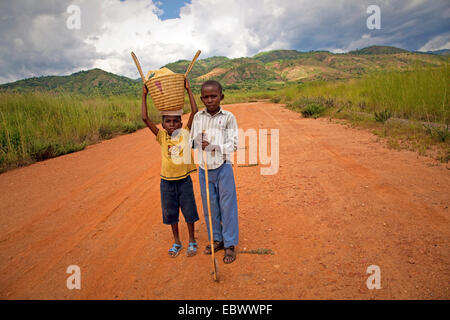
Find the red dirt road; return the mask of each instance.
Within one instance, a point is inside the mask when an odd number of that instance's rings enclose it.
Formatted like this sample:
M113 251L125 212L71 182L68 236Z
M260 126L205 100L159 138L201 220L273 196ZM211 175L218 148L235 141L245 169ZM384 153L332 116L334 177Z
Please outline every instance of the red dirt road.
M280 128L280 169L276 175L262 176L259 171L263 165L237 168L238 201L240 225L240 251L271 249L275 255L239 254L233 265L222 264L223 251L218 252L220 283L212 282L210 257L201 253L208 240L200 198L197 174L192 175L201 220L197 225L199 255L187 258L185 248L176 259L169 258L167 252L172 242L170 227L162 224L159 189L160 152L154 137L148 129L90 146L85 150L0 174L0 299L450 299L449 205L450 201L450 171L443 165L408 151L388 150L370 133L321 120L302 119L300 115L273 104L252 103L224 107L236 115L239 126L245 129ZM78 265L81 270L81 290L68 290L66 285L68 265ZM375 264L381 269L381 289L368 290L366 268ZM187 230L183 222L180 226L182 243L187 246Z

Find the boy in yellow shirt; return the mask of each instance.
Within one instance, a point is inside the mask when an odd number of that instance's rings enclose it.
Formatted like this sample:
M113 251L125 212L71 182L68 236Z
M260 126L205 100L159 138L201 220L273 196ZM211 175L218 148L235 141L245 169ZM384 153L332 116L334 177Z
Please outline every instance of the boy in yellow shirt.
M169 257L176 257L183 247L179 238L178 224L179 220L179 211L180 207L187 224L189 233L189 243L187 253L187 257L194 256L197 252L197 245L194 232L195 228L194 223L199 220L190 174L196 170L189 143L189 138L190 130L194 116L198 111L197 106L188 82L186 78L185 87L188 93L192 111L187 124L185 128L182 128L181 116L171 115L162 115L162 126L164 130L159 130L153 122L148 118L146 98L148 93L147 87L143 85L142 104L142 119L155 136L161 147L162 160L160 189L161 193L161 203L163 219L163 223L171 225L174 238L174 244L169 250Z

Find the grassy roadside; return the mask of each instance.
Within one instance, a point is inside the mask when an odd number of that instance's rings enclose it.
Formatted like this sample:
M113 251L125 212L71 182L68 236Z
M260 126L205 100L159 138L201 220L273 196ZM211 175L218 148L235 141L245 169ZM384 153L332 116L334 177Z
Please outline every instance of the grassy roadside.
M0 172L19 166L27 165L34 162L81 150L88 145L93 144L105 139L109 139L116 135L133 132L145 126L140 116L140 99L126 96L112 96L108 97L98 96L87 97L82 95L37 93L26 94L10 93L0 93ZM153 121L159 122L159 116L149 100L149 115Z
M450 133L449 129L450 119L449 84L450 75L449 64L437 68L418 68L414 71L377 74L358 79L342 82L317 82L306 85L286 87L277 102L286 103L286 107L307 117L327 117L333 119L345 120L347 125L369 129L376 135L387 142L388 146L395 149L406 149L417 152L421 155L432 157L442 162L448 162L450 158Z
M398 150L408 150L416 152L421 156L427 156L446 164L450 159L450 140L448 136L444 142L435 131L431 131L427 127L428 124L415 120L407 120L396 118L391 118L384 123L377 122L374 115L369 113L360 113L344 111L340 113L330 114L328 117L329 121L339 123L351 127L368 129L390 148ZM433 124L437 130L446 130L445 126ZM328 115L323 114L324 117Z

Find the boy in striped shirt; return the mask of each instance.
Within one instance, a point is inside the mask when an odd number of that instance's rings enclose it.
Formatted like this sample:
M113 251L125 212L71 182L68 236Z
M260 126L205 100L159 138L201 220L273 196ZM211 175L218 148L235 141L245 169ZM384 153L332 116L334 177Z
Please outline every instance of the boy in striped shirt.
M194 148L206 150L206 159L203 159L201 150L199 150L199 179L205 220L208 221L208 210L206 192L206 185L204 169L204 161L206 161L208 171L211 215L214 238L214 251L225 249L223 263L232 263L236 258L235 247L238 243L238 215L236 189L231 161L231 156L237 148L238 136L238 129L236 119L232 113L221 108L220 103L223 99L222 87L219 82L210 80L205 82L201 88L201 99L206 108L195 115L191 128L190 139ZM211 254L211 246L207 244L204 254ZM210 235L209 224L207 223L208 234Z

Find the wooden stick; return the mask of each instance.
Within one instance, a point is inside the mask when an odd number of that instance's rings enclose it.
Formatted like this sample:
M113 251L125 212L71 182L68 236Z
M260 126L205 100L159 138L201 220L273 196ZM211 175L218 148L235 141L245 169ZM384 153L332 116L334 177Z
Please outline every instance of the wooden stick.
M131 55L140 74L142 80L145 85L145 78L139 62L135 54L133 53L135 52L131 52Z
M232 166L234 170L234 174L235 186L237 190L237 152L238 151L234 152L233 156L234 164L233 162Z
M209 219L210 237L211 254L212 258L213 268L213 272L214 280L218 282L217 273L217 268L215 260L214 238L213 233L212 221L210 203L209 185L208 172L206 157L206 152L207 151L203 150L203 160L205 168L205 179L207 199L207 206ZM205 131L203 129L202 136L203 136Z
M190 64L187 69L185 73L185 77L187 77L187 76L193 67L194 64L196 60L200 54L201 52L202 51L198 50Z

